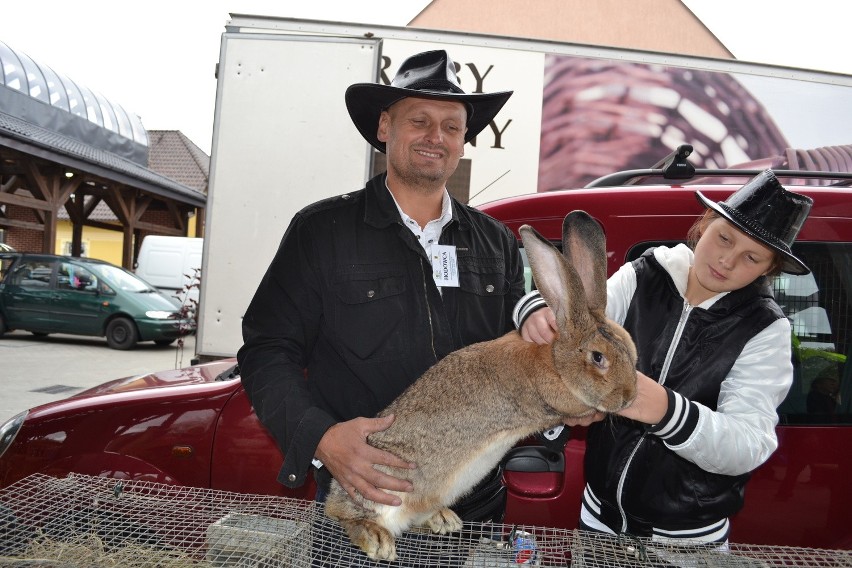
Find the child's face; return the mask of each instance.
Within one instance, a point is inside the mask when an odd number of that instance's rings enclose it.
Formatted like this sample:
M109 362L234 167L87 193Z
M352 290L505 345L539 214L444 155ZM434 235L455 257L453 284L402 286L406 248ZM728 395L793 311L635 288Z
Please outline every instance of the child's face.
M716 218L707 225L695 248L695 259L693 275L699 285L706 290L715 294L740 289L766 273L772 268L776 252L758 241L750 237L722 218Z

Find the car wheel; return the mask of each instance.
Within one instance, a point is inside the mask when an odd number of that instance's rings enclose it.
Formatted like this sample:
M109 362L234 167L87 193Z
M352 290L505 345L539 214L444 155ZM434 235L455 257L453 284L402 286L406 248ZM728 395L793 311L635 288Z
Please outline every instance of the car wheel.
M6 324L5 319L2 313L0 313L0 337L2 337L7 330L8 332L8 328L6 326Z
M159 340L154 340L154 343L158 346L164 347L168 346L172 344L177 340L175 339L157 339Z
M119 317L111 321L106 328L106 339L110 348L122 350L126 350L132 348L136 343L138 339L138 333L134 322L126 318Z

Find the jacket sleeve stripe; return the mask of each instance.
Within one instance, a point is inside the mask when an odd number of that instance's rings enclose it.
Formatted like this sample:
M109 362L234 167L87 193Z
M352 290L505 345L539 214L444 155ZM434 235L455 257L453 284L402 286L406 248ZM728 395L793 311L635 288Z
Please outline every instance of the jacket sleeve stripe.
M668 446L676 446L685 442L691 435L697 426L699 415L698 407L680 394L675 392L670 389L666 389L669 403L667 412L663 419L660 423L649 428L649 432L663 439Z
M547 305L544 299L537 290L533 290L521 298L516 305L512 315L514 323L517 329L521 328L524 322L532 313Z

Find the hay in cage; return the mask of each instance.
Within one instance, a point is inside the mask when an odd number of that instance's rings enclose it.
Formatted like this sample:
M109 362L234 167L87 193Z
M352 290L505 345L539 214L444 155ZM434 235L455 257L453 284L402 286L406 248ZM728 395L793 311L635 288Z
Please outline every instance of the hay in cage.
M851 567L851 551L730 544L725 551L705 546L663 546L645 539L604 536L586 532L530 526L466 523L462 531L452 535L436 535L420 530L409 531L397 539L397 562L375 562L352 546L339 524L326 518L321 504L301 500L72 474L62 479L34 474L0 491L0 567L115 568L167 568L212 567L218 568L327 567L413 567L506 568L524 565L592 568L681 566L688 567ZM514 536L521 534L532 547L513 547Z

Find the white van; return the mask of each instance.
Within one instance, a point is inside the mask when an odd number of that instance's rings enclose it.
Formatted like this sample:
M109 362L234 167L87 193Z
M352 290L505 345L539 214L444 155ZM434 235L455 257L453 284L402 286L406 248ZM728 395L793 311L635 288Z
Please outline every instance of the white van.
M199 297L199 280L202 261L203 238L149 235L144 238L139 251L135 273L141 278L175 299L182 305L188 298L197 302Z

